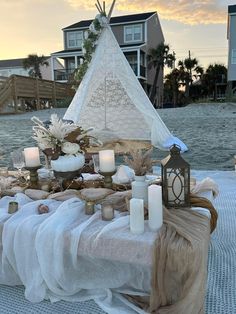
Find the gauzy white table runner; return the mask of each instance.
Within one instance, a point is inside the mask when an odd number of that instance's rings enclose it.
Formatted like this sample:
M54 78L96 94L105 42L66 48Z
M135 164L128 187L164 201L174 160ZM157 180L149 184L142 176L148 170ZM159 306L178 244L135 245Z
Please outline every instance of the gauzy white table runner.
M84 215L84 203L76 197L63 202L52 200L33 201L23 194L18 193L15 197L5 197L0 200L0 228L2 232L0 253L2 257L0 263L0 284L16 285L22 283L25 287L25 297L32 302L39 302L48 298L52 301L63 300L77 301L93 299L108 313L142 313L144 312L125 299L119 292L136 295L149 295L150 289L152 254L152 246L157 235L149 230L146 222L145 231L143 235L134 235L129 232L129 215L116 213L115 219L111 222L101 221L101 214L99 210L92 216ZM20 206L19 211L12 215L7 214L8 202L16 199ZM50 213L39 215L37 209L39 204L47 204Z

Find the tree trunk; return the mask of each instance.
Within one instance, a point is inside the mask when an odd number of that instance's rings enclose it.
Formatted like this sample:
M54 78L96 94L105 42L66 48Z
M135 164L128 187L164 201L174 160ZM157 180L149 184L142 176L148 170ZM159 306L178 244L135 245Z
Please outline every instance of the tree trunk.
M190 81L188 80L186 80L185 93L186 98L189 98L190 85Z
M151 90L149 96L151 102L153 103L154 101L157 88L157 83L159 75L160 69L160 67L157 67L154 79L153 84L151 88Z
M214 92L214 101L216 101L217 97L217 86L215 81Z
M174 108L175 108L178 102L178 94L179 90L178 92L178 87L174 86L173 89L173 102Z

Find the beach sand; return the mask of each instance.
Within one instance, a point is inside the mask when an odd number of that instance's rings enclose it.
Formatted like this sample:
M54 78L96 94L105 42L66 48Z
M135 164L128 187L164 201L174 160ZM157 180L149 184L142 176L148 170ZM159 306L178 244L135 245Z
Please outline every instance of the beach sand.
M234 170L234 162L233 158L236 153L236 104L230 103L212 104L191 104L184 108L162 109L157 110L159 114L171 132L185 142L189 149L183 156L185 160L189 162L192 169L217 170ZM32 128L33 124L30 118L35 115L42 120L48 120L54 111L62 118L66 110L64 109L55 109L32 112L16 115L8 115L0 116L0 166L6 165L10 166L10 152L15 149L28 147L37 145L32 138ZM166 156L168 152L162 152L156 149L154 155L154 159L160 159Z

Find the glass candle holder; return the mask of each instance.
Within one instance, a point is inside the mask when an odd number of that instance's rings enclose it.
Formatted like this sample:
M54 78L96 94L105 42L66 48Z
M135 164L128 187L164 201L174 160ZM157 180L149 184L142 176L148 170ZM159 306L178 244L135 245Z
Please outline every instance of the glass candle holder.
M101 210L102 216L102 220L110 221L111 220L114 218L114 209L112 205L110 204L108 204L104 203L103 205L102 203Z
M13 202L9 202L8 209L8 213L11 214L15 213L18 209L18 202L12 201Z

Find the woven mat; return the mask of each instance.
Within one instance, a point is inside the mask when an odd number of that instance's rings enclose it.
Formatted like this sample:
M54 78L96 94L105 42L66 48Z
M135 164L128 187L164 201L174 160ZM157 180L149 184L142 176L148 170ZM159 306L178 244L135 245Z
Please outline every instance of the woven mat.
M214 202L214 205L218 212L219 218L218 216L217 228L211 236L211 240L208 259L208 272L207 291L205 313L208 314L236 314L236 244L236 172L222 171L198 171L195 173L197 178L202 179L208 176L215 180L219 187L220 193Z
M106 314L103 310L99 308L94 301L74 302L76 303L61 301L54 303L49 302L51 301L45 301L38 303L34 304L26 300L24 296L24 287L20 286L12 287L0 285L0 313L3 314Z

